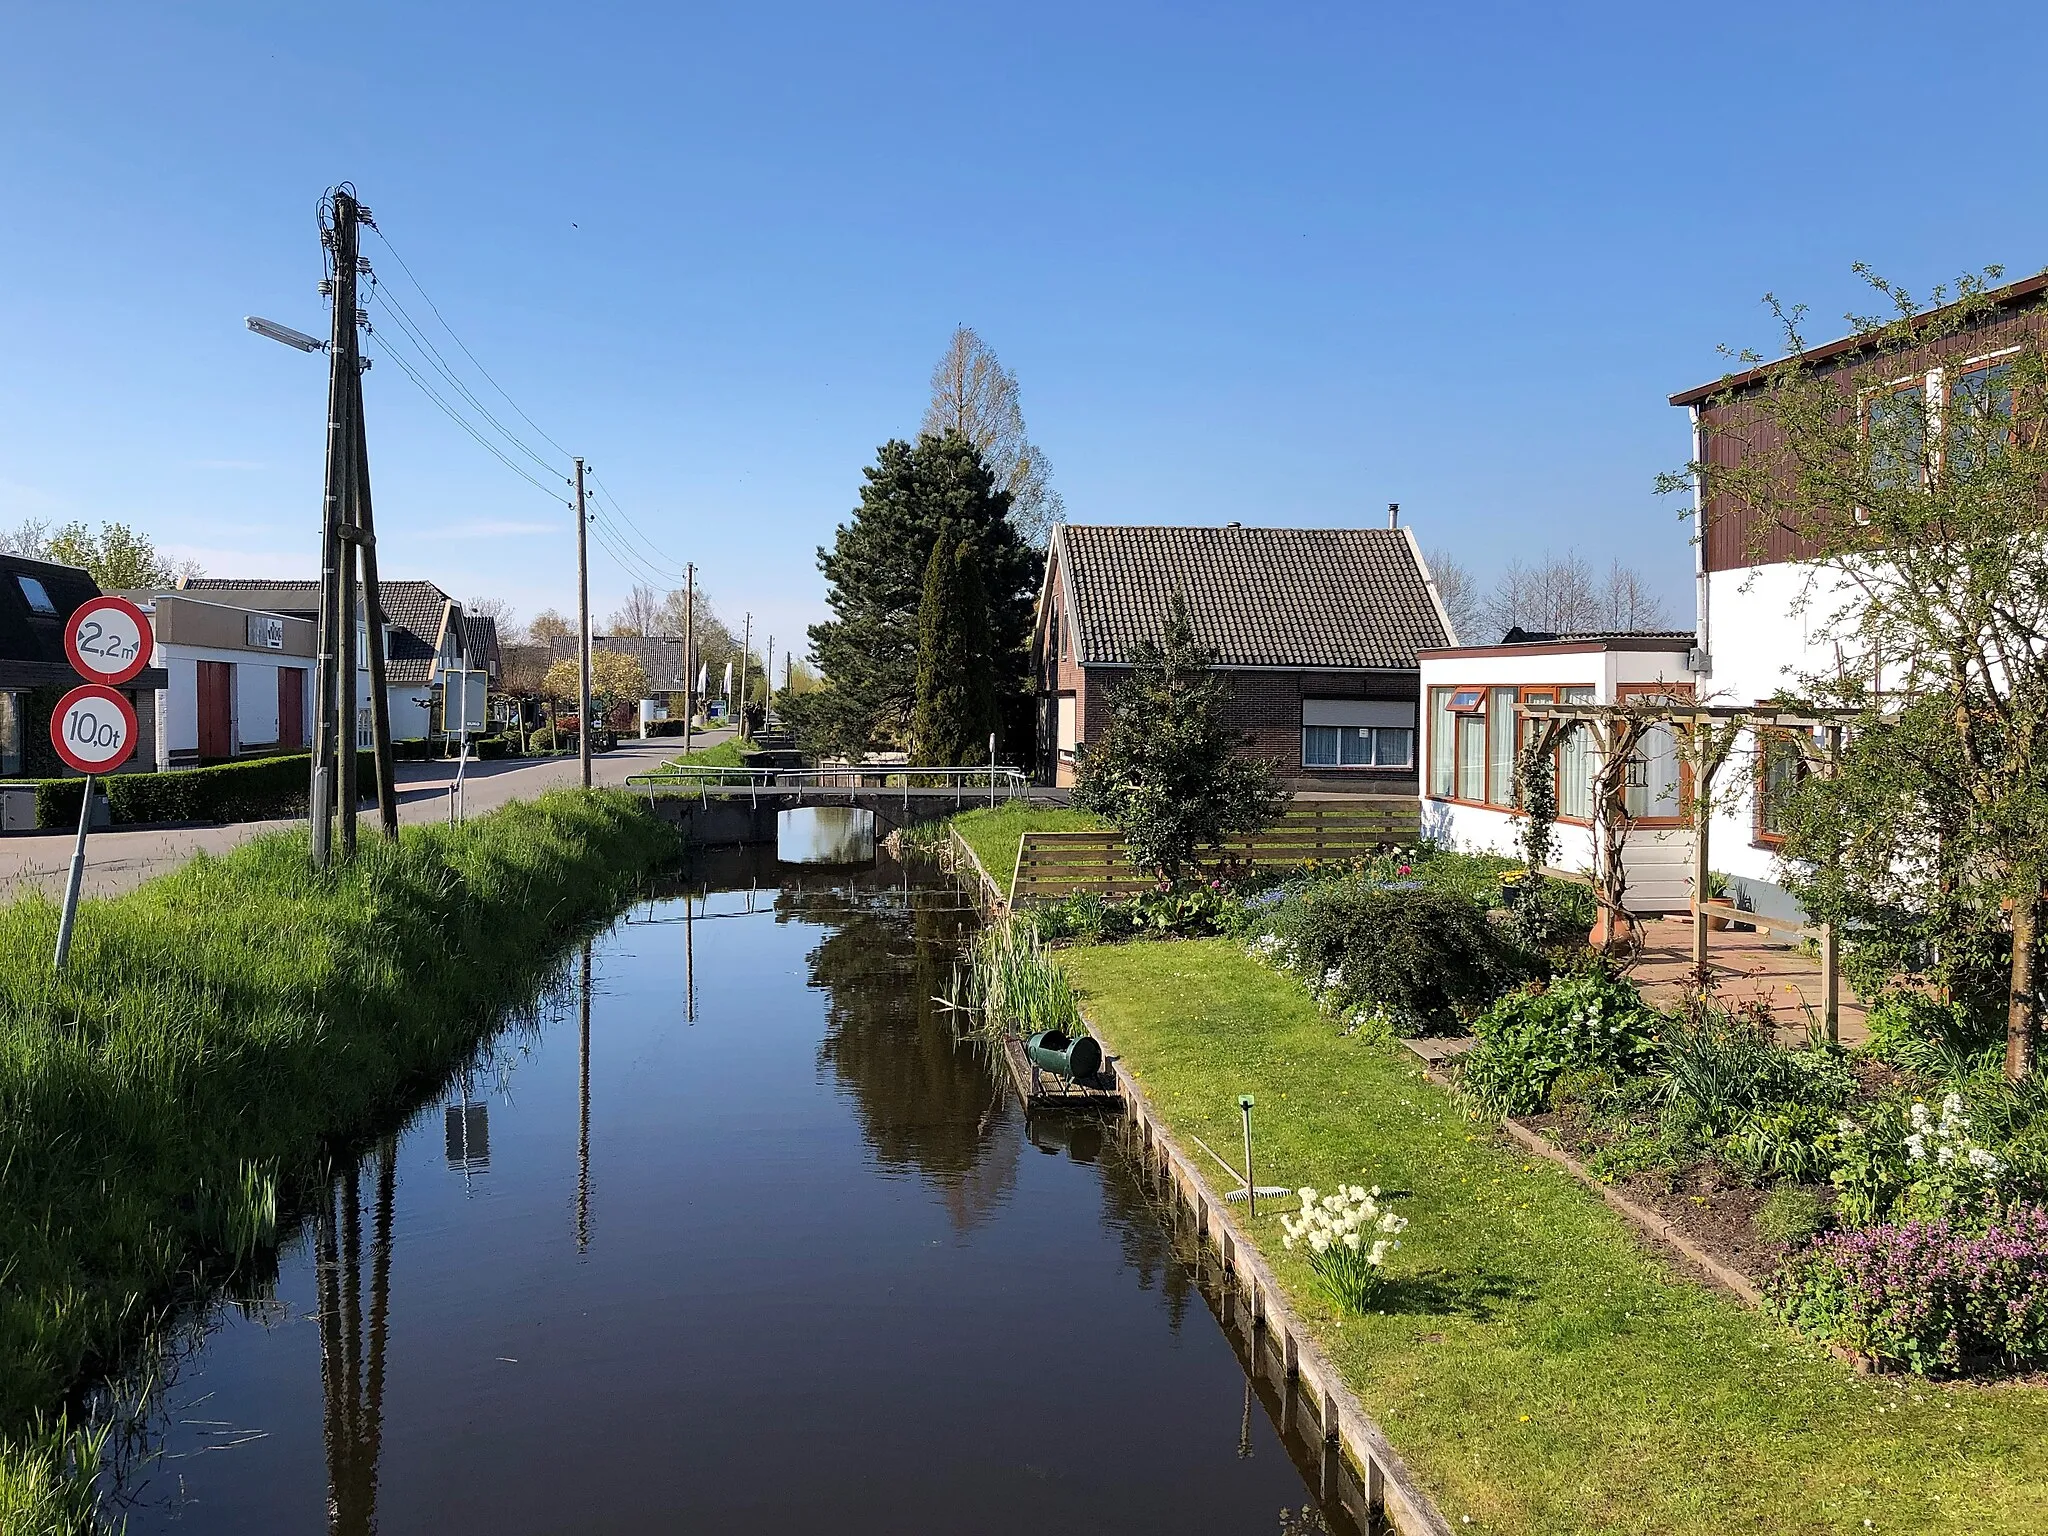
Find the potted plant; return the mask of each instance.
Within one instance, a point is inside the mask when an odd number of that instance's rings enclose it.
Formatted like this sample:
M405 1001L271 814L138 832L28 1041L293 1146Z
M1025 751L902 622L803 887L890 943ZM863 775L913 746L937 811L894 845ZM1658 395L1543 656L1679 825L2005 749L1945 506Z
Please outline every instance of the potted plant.
M1728 901L1730 894L1730 887L1727 877L1719 872L1709 871L1706 877L1706 898L1711 901ZM1724 931L1729 928L1731 919L1726 915L1710 913L1707 918L1707 925L1710 931Z

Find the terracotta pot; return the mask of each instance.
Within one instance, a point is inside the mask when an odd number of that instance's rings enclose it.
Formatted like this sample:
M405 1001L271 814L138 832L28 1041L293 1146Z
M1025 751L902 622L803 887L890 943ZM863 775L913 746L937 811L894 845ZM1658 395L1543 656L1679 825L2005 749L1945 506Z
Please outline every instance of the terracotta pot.
M1709 915L1707 919L1707 926L1710 931L1725 931L1731 926L1731 919L1725 916Z
M1596 949L1604 950L1630 937L1635 930L1636 924L1634 918L1624 915L1617 920L1613 914L1603 908L1599 912L1589 933L1588 944Z

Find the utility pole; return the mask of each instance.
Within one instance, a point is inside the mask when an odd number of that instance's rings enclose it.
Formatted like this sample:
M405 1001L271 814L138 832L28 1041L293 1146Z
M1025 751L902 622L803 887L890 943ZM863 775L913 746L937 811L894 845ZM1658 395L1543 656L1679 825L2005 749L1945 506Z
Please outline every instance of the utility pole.
M684 753L689 753L690 747L696 699L697 646L694 619L694 563L686 564L685 718Z
M329 867L332 814L334 799L337 608L339 593L339 550L344 500L355 450L347 406L351 394L356 317L357 208L352 197L338 191L328 200L331 219L320 232L332 275L322 283L331 301L330 374L322 526L322 572L318 625L318 665L315 678L314 735L309 792L309 816L312 856L316 869Z
M741 740L749 740L748 717L747 713L748 703L747 685L750 657L751 614L747 613L744 617L739 683L737 694L737 703L739 712L738 733Z
M588 595L587 546L587 525L584 460L578 456L575 460L575 493L576 499L579 625L578 630L579 694L579 764L582 789L591 788L591 630Z
M356 415L357 461L356 533L362 557L374 760L381 834L388 840L397 840L398 826L394 760L390 727L383 612L377 560L364 419L359 400Z
M769 705L772 701L773 683L773 659L775 651L775 642L772 633L768 638L764 656L764 729L766 725Z

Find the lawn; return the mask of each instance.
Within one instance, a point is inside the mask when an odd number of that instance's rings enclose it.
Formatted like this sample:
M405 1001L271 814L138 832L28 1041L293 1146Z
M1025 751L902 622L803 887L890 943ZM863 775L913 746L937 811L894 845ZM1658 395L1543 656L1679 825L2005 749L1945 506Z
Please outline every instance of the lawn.
M1062 952L1088 1012L1171 1124L1225 1146L1238 1132L1237 1094L1257 1095L1259 1182L1330 1187L1342 1180L1401 1192L1395 1206L1412 1219L1384 1314L1341 1321L1310 1289L1306 1265L1281 1249L1278 1216L1264 1207L1252 1229L1303 1318L1458 1530L1563 1533L2039 1532L2048 1526L2048 1389L2012 1384L1973 1386L1855 1375L1846 1364L1646 1253L1633 1230L1552 1164L1518 1155L1498 1134L1476 1125L1397 1048L1340 1037L1292 980L1260 966L1224 940L1083 947Z
M736 735L715 745L678 754L664 765L665 769L696 767L717 768L741 768L745 766L743 754L747 749Z
M1007 893L1014 877L1021 834L1027 831L1068 831L1097 829L1106 825L1100 818L1085 812L1067 809L1034 808L1018 801L973 811L952 818L951 823L975 853L991 877Z

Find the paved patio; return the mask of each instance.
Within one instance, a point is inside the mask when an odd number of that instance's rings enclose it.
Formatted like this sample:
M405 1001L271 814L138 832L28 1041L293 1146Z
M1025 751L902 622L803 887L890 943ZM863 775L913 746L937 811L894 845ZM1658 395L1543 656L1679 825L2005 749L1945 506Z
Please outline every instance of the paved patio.
M1741 1007L1759 1000L1768 1006L1783 1039L1804 1040L1810 1020L1817 1024L1822 1016L1822 975L1819 961L1784 937L1760 931L1728 930L1709 933L1708 963L1718 983L1716 996L1723 1004ZM1689 993L1692 968L1692 921L1682 916L1648 921L1643 959L1630 974L1652 1006L1668 1010L1682 1006ZM1839 1008L1840 1039L1844 1045L1861 1044L1867 1037L1866 1009L1843 983Z

